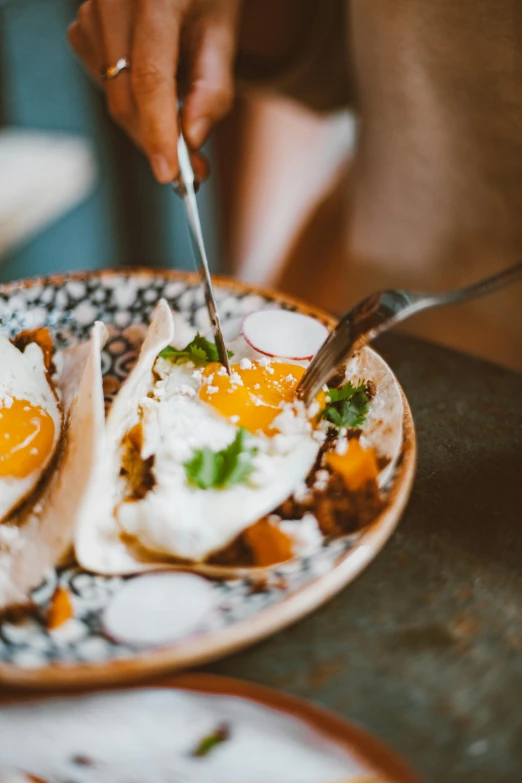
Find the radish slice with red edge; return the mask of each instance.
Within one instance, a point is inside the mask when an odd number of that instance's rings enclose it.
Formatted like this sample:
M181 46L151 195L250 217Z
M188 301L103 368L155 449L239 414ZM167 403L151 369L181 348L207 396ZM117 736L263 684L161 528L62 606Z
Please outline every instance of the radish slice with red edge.
M135 647L154 647L176 642L195 633L216 606L216 595L209 581L199 576L182 572L161 572L132 578L116 593L104 611L102 623L106 635L115 641Z
M246 341L254 350L267 356L301 360L310 359L317 352L328 336L328 330L323 324L311 317L293 311L270 309L252 313L245 317L242 329L243 336Z

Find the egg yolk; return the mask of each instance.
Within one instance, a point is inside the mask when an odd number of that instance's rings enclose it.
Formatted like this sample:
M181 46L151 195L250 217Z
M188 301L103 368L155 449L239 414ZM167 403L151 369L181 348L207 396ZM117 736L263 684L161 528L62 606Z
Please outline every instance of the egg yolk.
M243 427L253 433L260 431L268 435L274 435L278 430L271 425L275 418L281 413L282 404L294 402L297 384L306 370L302 366L286 363L275 363L265 366L253 361L252 366L245 369L236 366L232 366L232 375L218 373L223 367L218 363L209 363L202 374L208 381L199 392L200 399L211 405L222 415L232 420L238 426Z
M55 427L52 417L43 409L24 400L14 399L10 405L0 407L0 477L25 478L43 465L51 453L54 441Z

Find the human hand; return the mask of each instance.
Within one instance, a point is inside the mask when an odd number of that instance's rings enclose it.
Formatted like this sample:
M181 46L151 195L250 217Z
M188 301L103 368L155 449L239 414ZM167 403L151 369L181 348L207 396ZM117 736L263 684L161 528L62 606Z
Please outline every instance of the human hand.
M80 7L77 19L68 30L69 42L96 81L104 85L110 114L146 154L158 181L165 184L177 178L179 171L177 152L178 126L178 100L182 97L181 124L187 143L193 152L199 150L213 127L230 109L233 101L233 72L239 11L241 0L87 0ZM121 58L128 58L132 64L130 70L121 72L116 79L101 81L101 68L114 64ZM202 155L193 154L193 162L196 176L203 180L208 174L208 164Z

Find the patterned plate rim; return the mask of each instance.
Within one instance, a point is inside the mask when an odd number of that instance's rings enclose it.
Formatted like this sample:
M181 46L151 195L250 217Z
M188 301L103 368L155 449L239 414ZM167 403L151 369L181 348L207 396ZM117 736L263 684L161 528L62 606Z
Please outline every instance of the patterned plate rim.
M416 437L411 408L399 383L403 404L403 441L394 482L389 494L389 502L384 511L361 536L354 546L341 556L332 570L314 579L259 613L201 637L196 636L179 644L146 651L129 657L99 662L63 663L25 669L12 664L0 663L0 684L17 688L51 689L100 686L118 683L131 683L170 672L195 667L229 655L272 635L308 615L335 595L360 574L382 549L396 528L407 504L413 483L416 464ZM156 277L193 283L199 279L197 274L172 270L121 267L123 268L36 277L0 285L0 295L39 285L61 285L72 280L84 281L124 275ZM301 312L314 316L332 327L337 320L324 311L273 289L249 284L223 276L216 276L212 278L217 284L245 294L254 294L295 307ZM393 370L386 365L394 378Z

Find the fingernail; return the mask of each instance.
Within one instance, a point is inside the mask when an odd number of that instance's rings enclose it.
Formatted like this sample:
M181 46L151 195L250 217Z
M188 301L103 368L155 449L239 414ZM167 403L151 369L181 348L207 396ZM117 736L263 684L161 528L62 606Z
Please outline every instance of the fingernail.
M200 118L194 121L190 128L190 140L194 148L199 149L206 139L210 131L211 126L209 120L205 118Z
M154 155L151 159L151 165L155 176L158 181L163 184L167 184L172 179L170 167L166 158L161 155Z

